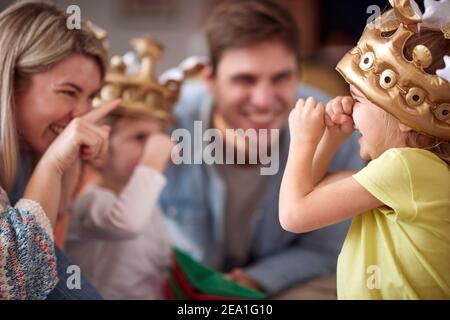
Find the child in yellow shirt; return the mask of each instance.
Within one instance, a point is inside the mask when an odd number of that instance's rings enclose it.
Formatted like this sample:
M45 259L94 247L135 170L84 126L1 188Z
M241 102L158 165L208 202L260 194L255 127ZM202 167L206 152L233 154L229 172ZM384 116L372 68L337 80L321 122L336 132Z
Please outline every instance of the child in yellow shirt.
M289 157L280 192L280 221L284 229L294 232L306 232L333 224L352 217L352 223L338 261L337 279L338 299L450 299L450 45L450 41L440 27L450 22L448 15L435 16L444 11L445 2L426 2L427 9L423 17L415 8L414 2L390 0L394 9L386 13L371 26L367 27L358 45L342 59L337 68L350 85L352 97L337 97L325 106L311 98L306 101L300 100L290 115L291 144ZM328 164L341 143L355 130L360 130L360 156L371 163L359 172L339 172L327 174Z

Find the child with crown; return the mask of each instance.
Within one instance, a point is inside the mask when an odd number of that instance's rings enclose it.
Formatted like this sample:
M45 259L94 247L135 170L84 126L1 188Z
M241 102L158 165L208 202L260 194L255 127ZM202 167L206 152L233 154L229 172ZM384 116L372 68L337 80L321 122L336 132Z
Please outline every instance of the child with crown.
M111 67L99 96L94 102L94 106L118 98L122 101L118 108L105 119L102 123L111 127L108 156L94 162L98 183L91 183L82 191L72 206L72 216L66 242L66 252L90 279L105 299L162 299L166 270L170 263L171 243L162 213L158 206L158 196L167 182L163 173L169 161L173 144L166 132L168 124L172 121L171 109L178 96L182 79L168 79L163 85L154 76L154 64L162 52L162 47L155 41L149 38L139 38L131 41L140 60L139 72L130 75L129 69L137 66L127 66L122 57L112 57Z
M352 218L352 222L338 260L337 273L338 299L450 299L450 51L450 0L425 0L425 11L423 15L414 0L389 0L393 8L367 26L357 46L344 56L336 68L350 85L351 97L337 97L325 105L310 99L298 101L289 118L291 137L290 153L281 188L279 216L282 227L291 232L306 232ZM359 172L327 172L330 161L339 146L355 129L360 132L360 156L370 163Z

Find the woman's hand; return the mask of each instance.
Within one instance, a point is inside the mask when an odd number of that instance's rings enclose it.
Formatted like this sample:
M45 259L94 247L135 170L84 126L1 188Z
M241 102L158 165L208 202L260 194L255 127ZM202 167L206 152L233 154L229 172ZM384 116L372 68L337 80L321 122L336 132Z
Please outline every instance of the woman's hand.
M32 174L24 193L24 198L33 200L40 204L44 209L52 224L54 226L60 204L62 193L62 184L63 176L77 161L93 159L107 152L109 129L105 127L99 127L94 124L104 117L120 104L120 100L115 100L102 107L91 112L80 118L77 118L72 121L50 146L41 158Z
M170 138L166 133L160 132L151 135L148 139L145 146L144 153L141 159L141 164L151 167L156 170L162 173L165 169L169 162L172 150L175 146L174 142Z
M107 125L99 127L95 123L99 121L120 104L120 100L115 100L98 109L94 110L82 117L73 119L70 123L64 130L55 140L50 146L43 156L41 160L49 164L62 175L74 164L76 160L94 160L107 153L108 147L108 140L110 129Z
M67 170L65 172L62 177L61 190L61 195L60 206L58 214L60 217L66 214L69 207L72 202L73 198L80 183L83 169L83 165L80 160L76 160L72 166Z
M327 132L331 138L341 141L345 140L353 133L354 129L354 123L352 117L353 108L354 102L353 98L349 96L341 97L343 96L338 96L332 100L327 103L325 110L326 111L325 120L327 128Z
M303 99L299 99L295 107L291 112L289 116L289 124L291 137L291 141L295 142L310 143L317 146L323 135L325 130L325 107L323 103L319 102L319 104L314 98L310 97L305 102Z

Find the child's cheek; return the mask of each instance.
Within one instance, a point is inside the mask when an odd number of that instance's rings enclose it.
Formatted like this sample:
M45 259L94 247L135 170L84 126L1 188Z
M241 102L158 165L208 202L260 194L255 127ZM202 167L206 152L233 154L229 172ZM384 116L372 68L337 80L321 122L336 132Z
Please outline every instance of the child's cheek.
M353 122L357 128L360 123L360 118L359 113L357 109L358 108L354 108L352 114Z
M140 149L136 147L137 146L133 143L128 142L121 144L120 148L117 148L113 159L115 169L118 175L123 179L128 179L132 174L135 168L138 164L140 160Z
M367 110L365 110L365 107L361 105L355 105L352 115L353 119L354 122L356 127L361 130L362 126L363 128L368 119L367 114ZM370 118L369 121L371 121Z
M143 144L138 142L134 142L132 146L129 148L127 157L128 159L128 166L132 171L139 164L144 153L144 146Z

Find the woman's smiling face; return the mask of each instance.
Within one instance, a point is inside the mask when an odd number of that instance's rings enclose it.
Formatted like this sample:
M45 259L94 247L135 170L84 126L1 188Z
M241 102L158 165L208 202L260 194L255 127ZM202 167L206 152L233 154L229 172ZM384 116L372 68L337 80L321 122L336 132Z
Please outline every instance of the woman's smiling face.
M22 91L15 93L15 116L22 147L26 147L39 154L44 153L49 146L55 139L74 118L82 115L89 111L92 106L92 101L101 86L102 79L99 65L94 59L80 54L73 54L47 71L33 75L27 87Z

